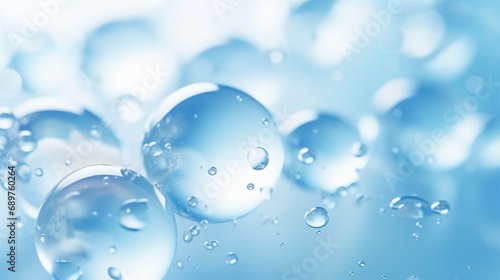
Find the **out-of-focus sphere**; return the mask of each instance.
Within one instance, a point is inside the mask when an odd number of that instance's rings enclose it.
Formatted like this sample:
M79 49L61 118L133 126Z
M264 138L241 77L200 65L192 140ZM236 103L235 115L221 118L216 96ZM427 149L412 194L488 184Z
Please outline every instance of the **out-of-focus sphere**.
M367 163L367 148L361 141L358 131L338 117L333 115L321 114L314 111L301 111L293 116L284 130L286 151L285 174L301 186L333 194L340 187L346 187L356 182L359 177L358 173Z
M153 116L150 125L143 141L143 153L145 168L150 179L159 185L161 192L172 201L179 213L194 220L207 220L213 222L222 222L241 217L255 210L265 199L261 194L260 189L273 188L281 173L284 161L284 151L280 135L269 112L263 106L250 96L236 89L209 83L198 83L180 89L168 97ZM253 184L254 188L248 188L248 184ZM192 203L196 197L197 204Z
M125 279L163 279L171 264L176 250L177 236L175 219L171 208L148 180L136 173L118 166L104 165L95 165L80 169L64 178L47 197L42 206L36 224L35 240L38 256L45 269L56 279L77 279L81 280L112 279L112 275L120 275Z
M38 98L23 103L13 110L20 123L19 132L16 145L19 154L18 158L25 172L20 174L19 179L23 186L17 190L22 197L22 206L28 215L36 219L39 208L45 197L50 191L63 177L76 170L85 166L96 164L122 164L120 143L113 133L98 116L76 105L53 98Z

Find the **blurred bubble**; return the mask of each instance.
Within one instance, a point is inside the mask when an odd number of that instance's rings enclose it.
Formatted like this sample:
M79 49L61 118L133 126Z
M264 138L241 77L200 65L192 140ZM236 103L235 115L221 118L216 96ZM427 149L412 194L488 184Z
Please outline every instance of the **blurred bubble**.
M140 106L131 97L135 97L139 102L150 101L174 81L175 77L176 62L159 40L154 26L146 20L137 19L133 20L112 22L100 27L89 36L85 45L83 64L83 69L95 86L110 100L117 100L117 109L122 119L131 122L136 121L140 116ZM122 96L130 96L125 98Z

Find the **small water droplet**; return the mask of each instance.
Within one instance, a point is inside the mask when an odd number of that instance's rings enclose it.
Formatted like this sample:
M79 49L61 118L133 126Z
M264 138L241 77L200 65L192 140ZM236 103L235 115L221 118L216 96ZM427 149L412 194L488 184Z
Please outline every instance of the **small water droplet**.
M111 279L118 280L122 279L122 276L121 271L113 267L109 267L108 270L108 274Z
M431 210L434 212L438 214L445 215L449 213L450 211L450 206L448 202L444 200L440 200L431 204Z
M416 227L421 228L424 226L419 222L416 222L415 226L416 224Z
M35 175L39 177L43 176L44 173L43 170L44 169L38 168L36 169L35 170Z
M230 265L235 265L238 261L238 257L235 253L231 252L227 255L226 259L226 263Z
M184 264L179 260L175 263L175 268L182 269L184 268Z
M389 207L394 210L394 211L399 217L408 218L419 219L429 215L433 212L430 210L429 203L423 199L419 197L413 196L404 196L402 197L396 197L390 202Z
M211 166L208 170L208 174L212 176L216 175L217 173L217 168L212 166L212 168Z
M317 235L321 235L321 231L319 230L317 231L316 232Z
M350 276L354 276L354 272L352 271L350 271L349 274Z
M188 198L187 201L188 206L193 208L197 206L198 204L198 199L196 197L192 196Z
M247 189L250 190L254 190L255 186L254 184L250 183L247 185Z
M238 96L237 94L236 99L241 102L243 100L241 96L239 94Z
M431 164L435 163L435 158L436 157L430 156L428 157L427 158L427 162Z
M279 246L284 247L285 243L284 244L283 242L279 244L281 245Z
M66 159L64 163L65 163L66 167L67 166L71 165L72 162L71 159Z
M40 238L40 242L43 243L47 242L46 241L46 237L45 234L42 234Z
M274 50L269 53L269 61L274 64L278 64L282 62L283 62L284 58L284 54L282 52L275 50Z
M313 163L315 161L316 157L315 153L313 150L306 147L300 149L297 155L297 159L301 162L308 165Z
M129 230L136 231L141 230L147 227L149 219L148 217L149 207L148 209L147 199L134 199L124 203L124 204L120 209L117 216L122 227Z
M19 150L25 153L29 153L33 151L36 147L37 142L30 131L25 130L20 132L18 138L19 136L18 142L17 140Z
M436 219L436 224L439 225L441 224L441 219L439 218Z
M167 151L172 149L172 145L170 143L166 143L164 146L164 147Z
M253 169L256 170L262 170L266 168L269 163L269 155L267 151L264 148L260 147L255 147L257 148L252 148L248 153L247 158L248 162Z
M30 166L26 164L23 163L19 165L18 170L18 175L20 179L26 182L30 181L31 177L31 171L32 173Z
M313 228L319 228L324 227L328 222L329 220L328 211L321 207L314 207L305 213L304 219L307 224L308 225Z
M153 141L154 142L149 143L149 155L151 155L153 157L158 157L162 155L163 153L163 151L159 144Z
M263 118L262 120L262 124L264 125L268 125L269 124L269 120L267 118Z
M189 243L193 240L193 236L192 232L188 229L189 230L185 230L183 234L183 240L184 242Z
M365 262L363 261L359 261L358 264L359 267L365 267Z
M96 139L100 139L102 137L102 133L98 126L93 126L90 131L90 135L94 138Z
M217 247L218 247L219 244L218 241L214 240L210 241L206 241L204 244L204 245L207 250L211 250Z
M115 254L117 250L115 246L110 246L112 247L109 247L108 251L111 255Z
M381 280L386 280L386 276L385 275L381 275Z
M263 187L265 188L261 188L260 191L261 195L264 200L270 200L272 197L273 189L268 187Z
M70 262L64 261L56 261L53 269L52 273L55 278L55 279L74 280L79 280L81 277L83 273L80 267L77 265Z
M336 194L342 197L347 197L349 193L349 189L346 187L340 187L336 190Z
M364 144L358 141L357 141L352 145L351 149L351 153L356 157L362 157L367 154L368 149L367 148Z
M189 229L189 230L193 236L198 236L200 232L200 230L199 226L198 226L194 225L196 226L191 226Z
M412 235L416 241L417 240L418 240L420 236L419 233L413 233Z

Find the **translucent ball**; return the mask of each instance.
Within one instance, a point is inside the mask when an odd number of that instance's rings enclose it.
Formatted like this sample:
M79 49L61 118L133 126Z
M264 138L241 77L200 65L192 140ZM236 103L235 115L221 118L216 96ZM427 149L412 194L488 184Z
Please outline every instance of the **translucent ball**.
M168 97L153 116L151 123L143 141L143 155L145 168L149 178L159 185L161 192L172 201L179 213L194 220L207 220L213 222L222 222L241 217L255 210L266 198L262 196L260 190L272 189L280 176L284 161L284 153L281 138L269 112L252 97L236 89L209 83L199 83L182 88ZM248 188L248 184L253 184L254 188Z
M13 110L20 123L19 131L15 146L18 151L16 159L18 163L19 180L24 186L17 190L22 197L22 207L29 216L36 219L40 205L45 197L55 185L59 181L68 174L82 167L95 164L122 164L120 143L108 126L97 116L81 107L55 98L38 98L23 103Z
M152 100L175 81L176 63L167 46L163 45L155 28L150 22L136 19L132 20L111 22L102 26L90 35L86 41L82 68L96 87L100 94L113 102L116 111L122 120L128 122L134 122L141 119L145 103Z
M82 280L93 279L163 279L171 265L176 248L177 238L176 224L172 210L152 184L137 173L120 167L108 165L95 165L80 169L66 177L51 191L41 208L36 224L35 239L38 256L45 269L56 279L78 279Z
M455 90L451 87L442 87L433 84L429 85L421 84L416 90L414 95L399 102L381 117L381 124L383 139L384 151L390 158L397 157L396 167L405 165L410 171L421 169L430 171L435 170L452 170L464 163L469 155L474 137L478 134L481 121L475 115L475 109L474 105L478 105L471 95L452 97L443 94ZM407 173L396 170L395 174L403 178L408 177Z
M366 165L367 159L367 148L361 141L357 130L336 116L318 113L314 111L301 111L293 116L284 131L286 151L285 172L286 176L305 188L315 189L332 194L340 187L346 187L356 182L359 177L358 171Z

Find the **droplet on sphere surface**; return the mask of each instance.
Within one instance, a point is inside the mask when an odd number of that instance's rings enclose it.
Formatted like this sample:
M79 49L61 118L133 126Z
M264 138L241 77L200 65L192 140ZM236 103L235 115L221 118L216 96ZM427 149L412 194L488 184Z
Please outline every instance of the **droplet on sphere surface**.
M314 161L316 157L314 152L308 148L306 147L301 149L300 149L298 154L297 156L298 160L304 163L305 164L312 164Z
M192 196L188 198L187 202L189 207L196 207L198 204L198 199L196 197Z
M248 162L253 169L256 170L262 170L267 167L267 166L269 162L269 155L267 151L264 148L260 147L255 147L257 148L252 148L248 153Z

